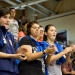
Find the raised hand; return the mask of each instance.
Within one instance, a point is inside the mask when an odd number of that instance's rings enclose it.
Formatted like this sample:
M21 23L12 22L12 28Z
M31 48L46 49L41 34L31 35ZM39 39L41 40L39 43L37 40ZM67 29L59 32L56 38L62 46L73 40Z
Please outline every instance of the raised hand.
M72 47L72 51L75 51L75 45L72 44L70 47Z
M50 46L47 47L45 51L47 54L52 55L55 53L55 46L53 45L50 49Z
M73 47L66 47L63 52L65 53L63 54L71 53L73 51L72 48Z

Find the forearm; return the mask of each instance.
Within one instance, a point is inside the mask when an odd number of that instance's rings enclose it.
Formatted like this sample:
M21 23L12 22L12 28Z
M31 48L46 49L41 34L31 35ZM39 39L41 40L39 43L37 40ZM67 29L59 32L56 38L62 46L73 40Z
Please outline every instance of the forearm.
M70 74L75 75L75 71L74 70L70 72L72 73Z
M37 59L43 56L43 52L39 52L37 53L33 53L25 54L27 57L27 61L32 61Z
M48 55L46 59L46 65L48 66L50 64L51 58L52 55Z
M63 74L71 74L71 72L63 72Z
M70 60L70 54L68 55L66 55L66 60L65 64L69 64L68 63Z
M64 54L64 52L62 52L58 54L52 56L51 59L50 63L57 60L63 56Z
M15 54L9 54L1 52L0 53L0 58L15 58L16 57Z
M63 68L62 69L62 73L66 75L69 74L71 74L71 72L68 72L65 67Z

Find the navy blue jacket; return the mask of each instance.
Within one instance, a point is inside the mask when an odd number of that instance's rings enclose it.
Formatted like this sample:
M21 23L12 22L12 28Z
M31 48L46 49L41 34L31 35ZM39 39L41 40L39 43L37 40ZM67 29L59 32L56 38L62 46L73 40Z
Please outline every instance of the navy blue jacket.
M14 54L15 52L13 43L14 44L14 36L4 28L2 29L0 26L0 50L3 49L1 52L8 53L8 54ZM0 58L0 71L7 71L7 72L18 73L18 68L17 68L17 65L14 58ZM5 30L3 31L3 30ZM4 32L5 31L5 32Z

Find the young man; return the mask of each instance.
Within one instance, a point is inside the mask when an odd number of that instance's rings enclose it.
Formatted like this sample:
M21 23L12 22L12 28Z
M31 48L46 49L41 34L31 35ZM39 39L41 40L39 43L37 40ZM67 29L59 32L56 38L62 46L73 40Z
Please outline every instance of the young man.
M38 42L42 42L43 40L44 33L44 29L41 25L40 28L40 33L38 38Z
M10 8L10 21L9 28L9 32L10 32L14 35L15 43L14 42L15 49L16 51L18 40L18 33L19 27L18 23L15 19L16 12L14 8Z
M25 60L25 58L23 54L14 54L15 52L13 44L15 40L14 41L14 37L9 31L8 33L8 29L10 18L10 14L8 9L4 8L0 8L0 75L17 75L18 71L17 65L15 61L15 58L22 60ZM18 49L23 49L21 48L20 48Z
M20 16L20 17L18 21L19 26L21 26L21 24L25 22L26 19L24 15Z

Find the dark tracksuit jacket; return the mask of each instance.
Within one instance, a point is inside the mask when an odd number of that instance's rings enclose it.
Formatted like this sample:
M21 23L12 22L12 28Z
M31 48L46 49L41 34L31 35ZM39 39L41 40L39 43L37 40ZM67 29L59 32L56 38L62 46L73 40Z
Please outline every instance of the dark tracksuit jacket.
M4 28L6 27L0 26L0 51L6 53L10 54L14 54L15 52L13 44L14 44L14 36L9 32ZM0 58L0 75L17 75L18 71L17 65L14 58Z

